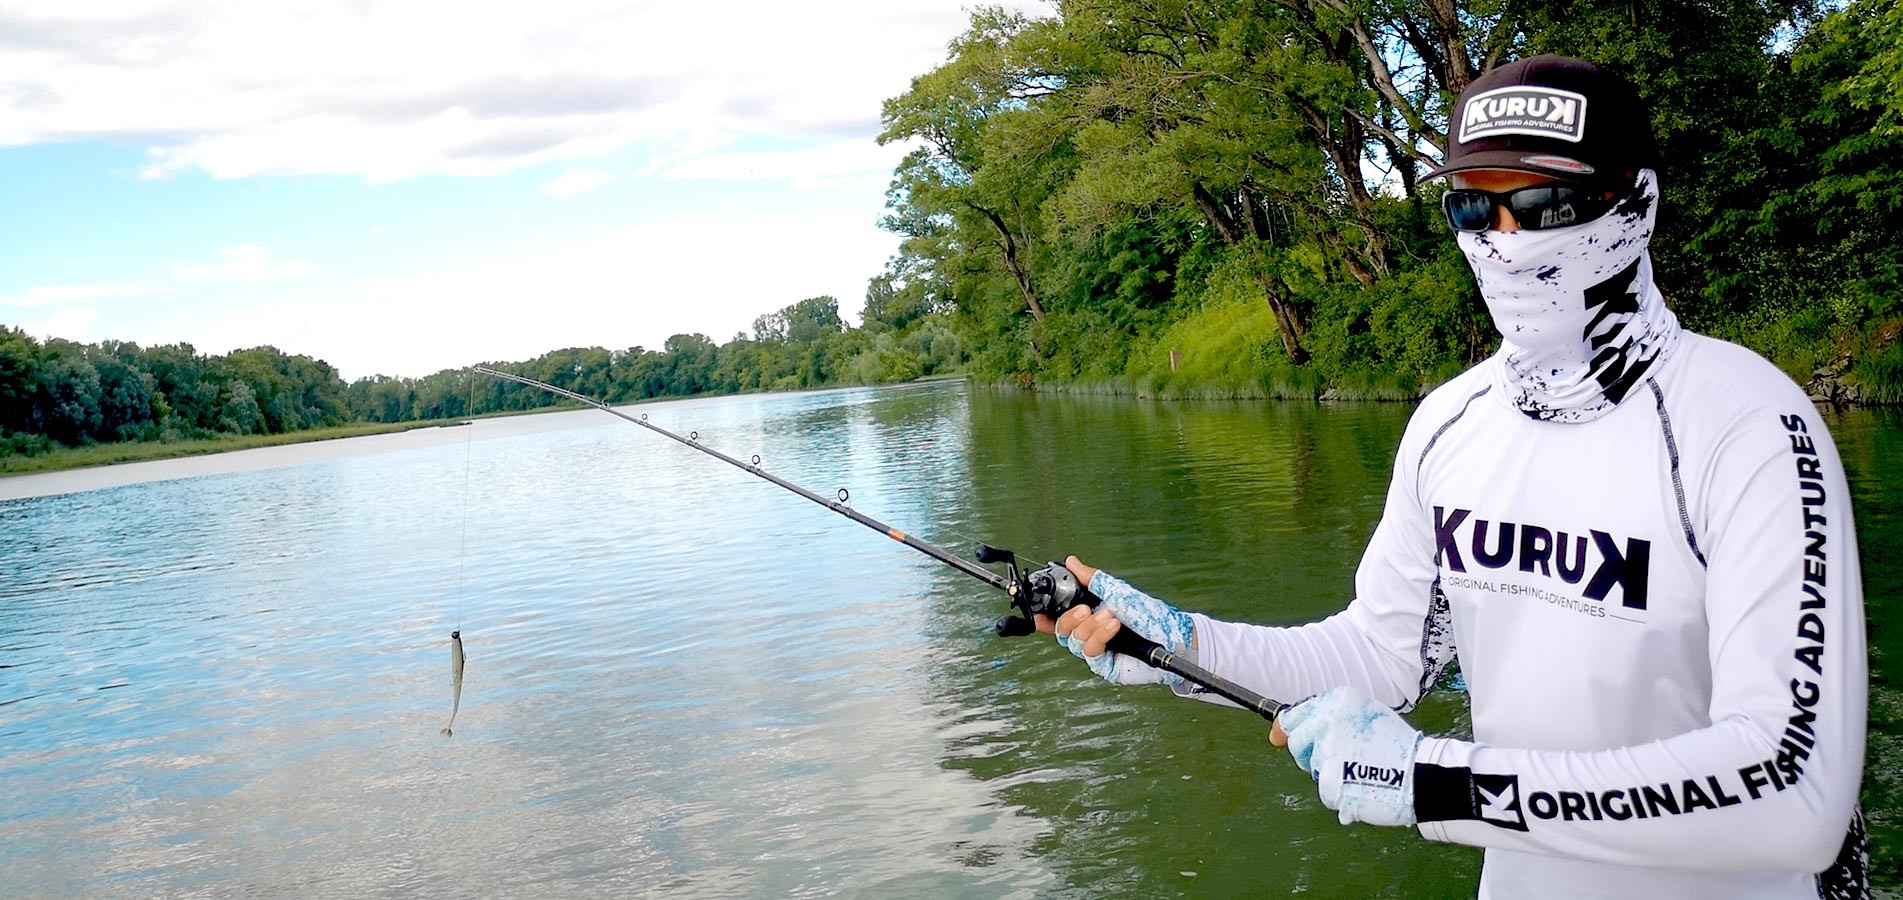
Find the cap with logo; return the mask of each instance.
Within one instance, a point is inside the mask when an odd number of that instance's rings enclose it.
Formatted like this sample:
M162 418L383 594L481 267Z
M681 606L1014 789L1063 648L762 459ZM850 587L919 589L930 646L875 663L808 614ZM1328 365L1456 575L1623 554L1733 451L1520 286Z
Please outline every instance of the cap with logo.
M1575 179L1606 178L1654 165L1656 153L1649 117L1634 88L1626 80L1583 60L1549 54L1521 60L1492 70L1473 82L1460 96L1449 124L1449 151L1443 164L1427 174L1428 179L1476 169L1507 169Z

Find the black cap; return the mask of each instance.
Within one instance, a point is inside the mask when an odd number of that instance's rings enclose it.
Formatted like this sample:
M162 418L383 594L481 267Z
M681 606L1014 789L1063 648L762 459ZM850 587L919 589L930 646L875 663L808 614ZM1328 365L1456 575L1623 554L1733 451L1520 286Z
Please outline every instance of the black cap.
M1427 174L1427 179L1475 169L1504 169L1575 178L1607 178L1654 165L1656 151L1649 117L1633 86L1624 79L1583 60L1549 54L1513 62L1484 74L1461 93L1449 125L1449 151L1444 163Z

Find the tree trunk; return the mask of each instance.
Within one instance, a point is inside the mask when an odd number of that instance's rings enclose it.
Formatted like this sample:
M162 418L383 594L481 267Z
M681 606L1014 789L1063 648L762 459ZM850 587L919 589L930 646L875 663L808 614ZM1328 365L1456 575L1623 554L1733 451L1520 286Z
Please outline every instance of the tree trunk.
M1259 205L1246 187L1239 189L1242 210L1240 216L1230 211L1227 206L1201 183L1192 184L1192 194L1206 218L1231 246L1246 248L1251 243L1264 250L1270 245L1262 239L1267 229L1266 216L1260 215ZM1279 336L1290 361L1300 366L1308 361L1309 355L1299 342L1305 326L1296 310L1282 293L1275 277L1265 268L1258 266L1256 273L1276 322ZM1251 233L1245 236L1238 218L1249 227Z
M1258 269L1257 274L1273 313L1284 348L1292 363L1302 365L1308 362L1309 354L1300 344L1298 335L1304 328L1289 302L1280 295L1278 280L1265 269Z
M1440 52L1445 68L1441 75L1442 84L1448 92L1458 95L1480 74L1468 53L1457 6L1455 0L1430 0L1426 5L1428 14L1441 45Z
M1029 312L1036 321L1043 321L1045 314L1037 294L1019 257L1019 252L1014 236L1001 217L994 211L968 202L971 207L986 217L998 232L1000 237L998 244L1002 252L1006 267L1017 283L1025 299Z

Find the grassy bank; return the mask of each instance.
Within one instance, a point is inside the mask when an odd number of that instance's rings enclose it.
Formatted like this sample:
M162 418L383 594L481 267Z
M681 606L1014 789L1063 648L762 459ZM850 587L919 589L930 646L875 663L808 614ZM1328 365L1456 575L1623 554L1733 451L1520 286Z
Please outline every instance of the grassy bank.
M176 441L99 443L78 447L60 447L33 455L0 456L0 478L15 475L229 452L273 446L364 436L451 425L470 420L530 415L589 408L580 404L566 401L551 406L481 413L476 415L392 423L363 422L275 434L232 435ZM676 395L615 404L619 406L684 399ZM963 379L962 374L917 379L922 382ZM762 391L748 393L775 393L779 391ZM844 387L849 385L830 385L826 387Z
M1062 381L1040 380L1031 385L1032 389L1047 393L1124 396L1147 400L1175 401L1194 400L1264 400L1321 402L1338 401L1375 402L1415 402L1424 393L1410 383L1387 384L1369 381L1345 385L1322 387L1314 378L1301 378L1297 372L1295 377L1266 377L1260 380L1211 382L1151 376ZM990 382L983 385L993 389L1021 389L1023 385L1006 382Z
M452 424L461 419L441 419L419 422L389 423L360 423L277 434L247 435L228 435L211 438L164 442L104 443L78 447L62 447L43 454L0 458L0 475L53 471L130 462L146 461L385 433Z

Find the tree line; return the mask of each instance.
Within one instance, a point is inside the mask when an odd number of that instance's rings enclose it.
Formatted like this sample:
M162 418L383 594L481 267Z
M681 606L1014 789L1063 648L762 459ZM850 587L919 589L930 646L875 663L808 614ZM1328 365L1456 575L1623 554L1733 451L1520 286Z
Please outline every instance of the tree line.
M1627 75L1648 101L1663 150L1661 221L1652 250L1666 296L1688 327L1750 345L1820 392L1862 401L1903 401L1903 178L1903 6L1887 0L1060 0L1052 17L979 8L945 60L884 106L884 140L914 144L891 186L887 226L905 238L885 277L949 314L971 347L974 374L1017 381L1100 382L1147 392L1210 384L1243 394L1413 396L1493 351L1498 341L1437 206L1442 186L1420 180L1445 149L1448 112L1459 92L1495 63L1548 51L1587 58Z
M342 423L350 417L344 402L345 386L331 365L307 356L289 355L269 346L218 356L204 356L185 343L146 347L119 341L84 344L56 338L40 342L18 328L0 326L0 456L38 454L59 446L133 440L150 441L175 440L221 434L280 433Z
M637 346L620 351L596 347L557 350L526 361L495 366L613 403L694 394L806 389L838 384L864 384L909 380L959 369L965 357L961 343L943 320L923 324L891 304L882 304L875 289L869 296L859 328L846 325L839 312L837 300L831 296L811 297L755 319L751 333L740 333L721 345L700 334L673 335L656 351ZM344 393L352 414L365 421L397 422L541 408L560 401L540 390L489 377L471 378L469 369L452 369L415 379L378 376L354 381Z
M346 383L329 363L266 346L207 356L185 343L145 347L124 341L81 343L60 339L38 340L17 328L0 325L0 456L35 455L65 446L122 441L171 441L227 435L278 434L354 422L395 423L534 409L560 402L545 392L451 368L419 378L373 376ZM959 368L966 356L945 320L922 321L925 312L882 301L877 289L870 293L861 327L847 327L833 297L808 298L756 319L751 334L737 334L724 345L698 334L674 335L659 349L568 348L527 360L493 365L618 403L659 397L907 380Z

